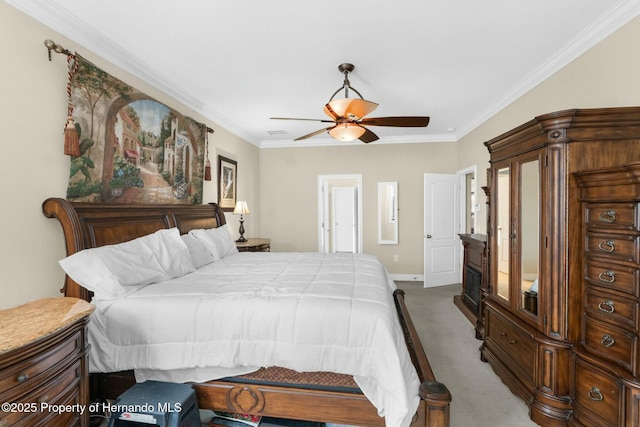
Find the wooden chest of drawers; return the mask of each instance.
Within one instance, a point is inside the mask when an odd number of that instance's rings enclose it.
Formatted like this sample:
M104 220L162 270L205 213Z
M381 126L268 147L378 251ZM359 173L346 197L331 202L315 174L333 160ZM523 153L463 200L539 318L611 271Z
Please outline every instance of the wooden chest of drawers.
M0 405L0 427L13 426L88 426L88 347L86 333L86 325L93 306L85 301L73 298L49 298L36 301L17 307L0 311Z
M584 306L582 336L581 343L574 347L572 393L574 412L571 425L584 426L640 426L640 359L639 336L640 272L640 162L608 169L579 172L575 174L581 189L581 198L584 211L584 220L582 230L584 241L583 269L584 273Z

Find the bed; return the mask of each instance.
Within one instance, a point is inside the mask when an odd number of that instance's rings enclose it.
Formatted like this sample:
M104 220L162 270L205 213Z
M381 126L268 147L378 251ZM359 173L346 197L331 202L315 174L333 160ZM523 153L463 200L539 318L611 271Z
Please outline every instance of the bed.
M263 368L210 381L197 381L193 383L201 409L246 413L264 416L364 426L378 426L391 425L379 413L379 406L366 397L361 376L326 370L307 372L285 366L271 365L269 359ZM225 215L216 204L198 205L155 205L71 203L61 198L49 198L43 204L43 213L49 218L56 218L61 224L68 257L87 249L107 247L173 229L182 236L204 230L212 230L225 227ZM417 333L409 315L402 290L389 291L395 313L394 318L417 378L414 395L418 395L415 412L408 417L412 426L428 427L449 426L449 407L451 396L445 385L436 381ZM325 257L319 254L271 254L241 253L227 258L219 264L229 269L234 262L251 272L259 268L263 277L267 267L258 267L258 258L264 255L271 256L267 273L271 274L274 265L283 265L286 271L296 270L297 263L327 264L348 262L341 257ZM101 372L92 373L90 379L92 400L113 399L136 382L131 369L112 371L101 366ZM93 294L66 275L63 290L64 295L92 301ZM115 313L133 297L127 296L108 303L109 310L95 310ZM134 296L151 292L148 297L159 298L153 293L162 286L153 285L134 292ZM357 256L355 262L367 264L375 265L365 256ZM245 283L249 273L243 271L239 274L233 270ZM147 316L161 322L156 312ZM143 324L145 318L142 314L136 324ZM392 426L404 424L396 418ZM92 357L101 358L95 348ZM173 282L169 281L166 287L172 290ZM139 378L144 369L135 370ZM389 365L389 372L394 372L395 366ZM97 324L101 322L99 318L91 321ZM386 346L379 354L387 353ZM262 303L259 299L252 304Z

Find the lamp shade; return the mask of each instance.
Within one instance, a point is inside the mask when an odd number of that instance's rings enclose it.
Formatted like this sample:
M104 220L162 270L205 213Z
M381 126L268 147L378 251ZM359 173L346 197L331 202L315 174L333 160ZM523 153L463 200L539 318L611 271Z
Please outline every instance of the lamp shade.
M324 112L333 119L341 117L349 117L355 120L359 120L374 110L378 105L377 103L361 99L353 98L344 98L330 101L325 107Z
M250 211L246 202L247 201L237 201L234 209L233 214L248 214L251 212Z
M340 124L329 130L329 134L334 138L341 141L352 141L359 138L365 133L365 129L362 127L352 123L347 123L343 124Z

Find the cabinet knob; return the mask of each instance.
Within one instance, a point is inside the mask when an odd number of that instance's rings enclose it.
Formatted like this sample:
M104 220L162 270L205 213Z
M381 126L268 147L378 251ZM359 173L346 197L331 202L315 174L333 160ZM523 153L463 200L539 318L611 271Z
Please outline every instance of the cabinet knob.
M599 215L600 222L613 223L616 221L616 214L615 210L607 210L609 211L601 212Z
M607 313L612 313L615 311L614 302L610 300L606 300L598 304L599 311L600 310Z
M599 277L600 281L607 283L611 283L615 282L615 273L612 271L608 270L608 271L601 272L598 277Z
M614 252L615 248L615 241L611 240L607 240L599 243L598 248L604 252L610 253Z
M27 373L21 373L17 378L18 383L23 383L29 379L29 374Z
M589 400L590 399L594 401L600 401L604 400L604 397L599 388L594 386L588 393Z
M608 348L614 345L616 343L615 342L614 338L607 334L603 335L601 342L604 347Z

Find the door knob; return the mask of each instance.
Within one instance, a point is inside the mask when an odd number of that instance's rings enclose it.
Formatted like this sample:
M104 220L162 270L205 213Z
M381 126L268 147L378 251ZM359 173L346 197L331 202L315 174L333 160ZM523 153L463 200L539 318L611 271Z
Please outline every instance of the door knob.
M432 235L428 234L427 233L426 238L430 239L431 237L432 239Z

